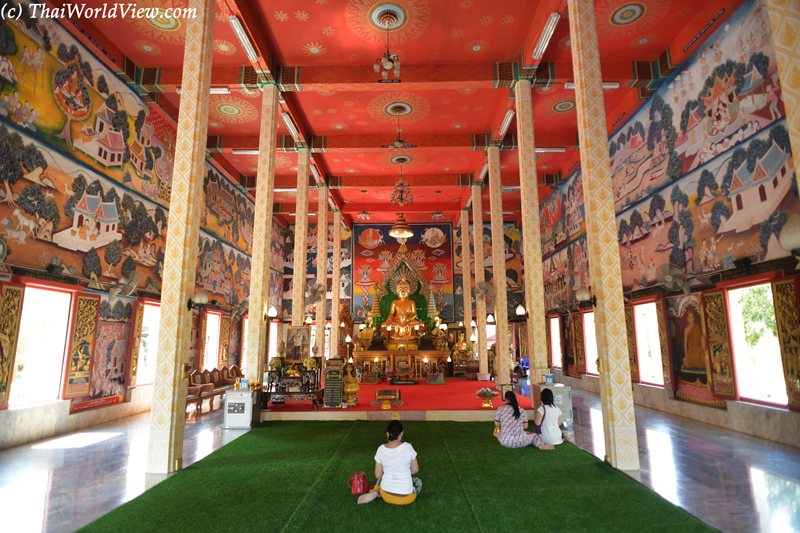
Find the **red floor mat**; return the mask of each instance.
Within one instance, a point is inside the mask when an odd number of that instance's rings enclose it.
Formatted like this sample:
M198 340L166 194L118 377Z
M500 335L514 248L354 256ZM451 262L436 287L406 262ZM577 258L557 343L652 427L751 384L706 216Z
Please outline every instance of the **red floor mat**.
M482 400L475 395L477 390L488 386L494 389L494 384L490 382L468 380L461 378L444 378L448 385L391 385L385 382L377 384L360 384L359 400L357 406L348 408L356 411L380 410L380 407L370 407L369 404L374 401L377 390L394 388L401 390L401 398L406 405L391 410L481 410ZM271 405L270 410L276 412L312 411L311 402L287 402L281 405ZM517 398L521 407L525 409L532 409L531 400L517 393ZM500 397L493 398L493 405L495 409L504 404Z

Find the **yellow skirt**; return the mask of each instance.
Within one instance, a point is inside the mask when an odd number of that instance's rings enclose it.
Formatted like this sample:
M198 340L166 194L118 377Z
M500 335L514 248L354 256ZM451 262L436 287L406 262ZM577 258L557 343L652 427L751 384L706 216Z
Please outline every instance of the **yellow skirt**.
M399 505L404 505L409 504L415 501L416 497L416 492L403 496L399 496L388 493L384 491L382 487L379 487L381 498L385 501L390 504Z

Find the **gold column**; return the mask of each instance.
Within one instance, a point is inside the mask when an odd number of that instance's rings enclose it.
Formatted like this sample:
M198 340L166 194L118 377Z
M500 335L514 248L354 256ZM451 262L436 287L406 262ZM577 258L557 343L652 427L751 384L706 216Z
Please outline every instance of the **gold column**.
M468 209L462 209L460 217L462 250L461 256L462 260L463 297L464 323L468 331L470 331L470 322L472 319L472 310L471 291L472 283L470 265L470 252L469 211Z
M337 209L333 209L333 240L332 285L331 304L332 308L331 315L331 321L330 348L332 357L337 357L339 346L340 316L339 312L340 300L341 270L341 228L342 224L341 211Z
M157 368L154 383L146 470L147 474L166 474L181 469L182 461L187 381L184 371L184 364L188 363L192 312L187 309L187 302L194 294L198 251L200 211L203 200L202 184L205 166L205 155L215 13L216 2L212 0L190 0L188 7L196 10L197 17L187 19L180 105L168 230L164 263Z
M509 372L511 359L509 348L508 314L506 270L504 243L502 192L499 153L499 146L492 146L488 148L490 207L491 217L492 253L493 275L495 294L494 303L496 330L496 343L495 347L497 383L502 384L509 383Z
M523 243L525 287L525 306L528 314L527 321L527 342L531 366L530 371L531 382L544 382L544 375L548 373L548 346L546 340L546 323L543 286L542 254L538 189L538 178L536 164L534 126L531 99L531 83L527 80L519 80L516 86L516 110L518 149L520 168Z
M243 369L246 377L257 382L261 382L264 366L268 322L263 319L268 307L273 200L275 171L278 100L279 92L276 85L268 85L263 88L258 161L253 249L249 298L249 319L247 323L247 341Z
M598 298L595 313L598 352L604 369L600 376L600 391L605 434L606 459L616 468L627 470L639 469L638 448L627 345L625 317L620 265L608 153L608 145L597 32L593 0L568 0L569 18L579 132L586 212L590 271L594 295Z
M475 259L474 263L475 273L475 281L476 287L479 282L485 282L483 227L483 211L481 186L472 186L473 237ZM486 351L486 302L484 298L479 298L476 293L476 332L477 340L475 346L475 351L479 361L479 373L488 375L488 359Z
M800 155L800 3L796 0L766 0L767 11L771 28L782 92L781 98L784 104L787 118L787 126L795 162ZM797 173L797 179L800 180L800 173Z
M296 207L294 252L293 275L292 308L292 325L299 326L303 324L305 317L306 262L307 256L308 212L309 172L309 164L310 150L306 148L301 148L298 153Z
M317 279L316 283L327 288L327 258L328 242L327 238L328 232L328 188L325 184L318 187L317 240ZM316 345L318 349L317 355L324 359L325 355L325 325L327 313L327 295L322 300L316 303L316 336Z

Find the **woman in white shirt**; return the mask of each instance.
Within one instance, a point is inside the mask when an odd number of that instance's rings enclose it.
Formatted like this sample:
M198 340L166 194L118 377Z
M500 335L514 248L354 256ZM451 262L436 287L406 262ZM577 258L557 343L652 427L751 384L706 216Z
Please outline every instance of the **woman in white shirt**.
M378 448L375 457L375 475L377 479L377 483L373 490L360 496L358 500L359 504L370 502L379 497L388 503L399 505L405 505L413 502L421 490L422 484L421 479L411 476L419 471L416 452L410 443L402 442L404 430L401 421L393 420L387 425L386 432L388 442Z
M561 427L561 409L555 406L553 393L549 388L544 388L540 394L541 405L537 410L535 416L535 422L537 426L541 426L541 439L546 444L556 445L563 443Z

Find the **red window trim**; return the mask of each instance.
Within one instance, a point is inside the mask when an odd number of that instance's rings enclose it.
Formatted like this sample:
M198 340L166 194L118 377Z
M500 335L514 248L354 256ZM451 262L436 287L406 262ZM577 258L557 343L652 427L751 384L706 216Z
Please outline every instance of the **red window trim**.
M784 277L783 271L770 271L741 278L717 283L716 288L730 290L743 288L767 283L783 277Z
M26 276L16 276L15 281L27 287L39 288L41 289L67 293L80 293L84 292L84 287L80 286L63 283Z

